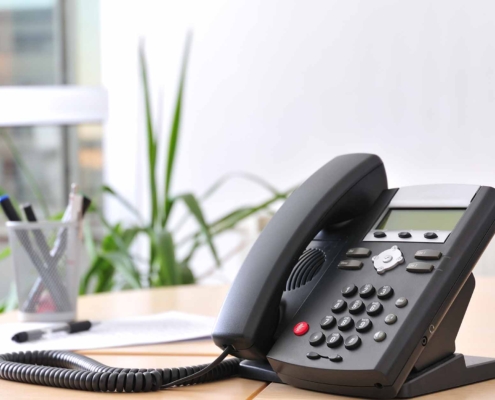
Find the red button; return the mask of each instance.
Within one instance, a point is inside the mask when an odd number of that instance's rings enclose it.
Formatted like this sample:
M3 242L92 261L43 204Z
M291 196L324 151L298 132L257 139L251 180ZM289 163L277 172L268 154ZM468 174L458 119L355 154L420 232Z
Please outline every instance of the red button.
M305 334L309 331L309 325L305 322L300 322L294 326L293 331L295 335L300 336L304 335Z

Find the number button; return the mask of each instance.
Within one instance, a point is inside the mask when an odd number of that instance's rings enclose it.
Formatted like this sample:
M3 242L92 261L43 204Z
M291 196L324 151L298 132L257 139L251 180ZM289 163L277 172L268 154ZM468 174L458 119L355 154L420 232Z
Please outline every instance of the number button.
M343 342L343 338L340 333L333 333L329 335L326 342L328 347L333 348L338 347Z
M356 324L356 331L360 332L360 333L369 331L372 327L372 321L368 318L361 318Z
M321 344L325 339L325 337L323 333L321 332L318 332L314 333L310 336L309 341L310 345L315 346L317 346Z
M350 297L354 295L357 291L357 287L353 284L349 285L348 285L343 288L342 288L341 292L344 297Z
M372 296L375 292L375 288L370 284L365 284L359 289L359 293L360 297L364 298L368 298Z
M366 310L368 314L368 315L373 316L379 315L382 312L383 308L383 307L380 302L376 301L372 301L367 307Z
M357 314L358 314L365 310L363 309L365 308L364 304L362 300L356 299L358 300L355 300L349 304L349 312L354 315Z
M338 322L337 325L339 330L344 331L346 331L350 329L354 326L354 322L352 318L348 316L346 316L338 320Z
M359 336L357 335L350 335L345 341L345 347L350 350L353 350L358 348L361 344L361 340Z
M394 293L394 291L392 287L388 285L385 285L379 289L377 293L377 297L380 299L387 299L391 297Z
M336 321L335 317L333 316L326 316L320 321L320 325L322 329L329 329L333 327L335 325Z
M336 301L332 307L331 310L336 313L339 313L345 310L347 306L347 304L344 300L340 299Z

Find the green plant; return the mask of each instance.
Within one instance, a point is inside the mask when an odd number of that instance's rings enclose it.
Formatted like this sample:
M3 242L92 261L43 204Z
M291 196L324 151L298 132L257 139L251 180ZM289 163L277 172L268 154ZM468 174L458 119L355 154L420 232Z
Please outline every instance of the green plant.
M264 180L248 173L233 173L223 176L208 189L203 195L198 197L193 193L174 194L172 188L182 112L182 104L188 58L191 40L189 35L185 47L171 127L168 136L168 150L163 163L165 167L162 178L158 173L158 165L161 165L158 152L160 136L153 119L146 59L143 44L139 49L139 56L146 125L147 159L149 174L150 216L146 219L124 198L109 186L103 187L103 192L117 199L134 215L137 222L127 227L124 223L111 224L107 221L100 209L95 209L107 233L99 245L94 239L91 231L87 225L84 230L85 242L92 263L81 282L80 293L109 291L118 288L134 288L164 286L193 283L195 280L190 267L193 257L201 247L206 246L212 254L216 267L222 264L215 246L214 237L234 228L243 220L263 210L268 210L273 203L286 198L291 191L280 192ZM270 197L261 203L236 209L211 222L206 221L203 211L202 203L209 198L228 181L237 178L246 179L262 186L270 193ZM138 238L145 236L149 245L149 257L144 259L132 253L132 246ZM189 234L179 236L187 221L192 218L196 222L197 230ZM171 227L171 217L174 212L181 212L177 207L181 202L186 210L175 227ZM139 264L148 266L145 271L139 268Z

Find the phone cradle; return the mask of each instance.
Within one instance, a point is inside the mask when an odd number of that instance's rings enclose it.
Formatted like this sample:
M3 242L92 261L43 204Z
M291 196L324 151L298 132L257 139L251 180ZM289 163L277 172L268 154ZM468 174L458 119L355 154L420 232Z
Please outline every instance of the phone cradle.
M426 345L414 368L398 393L397 398L409 398L455 388L495 378L495 359L481 357L465 356L461 354L455 354L455 340L457 335L475 287L475 280L473 275L471 274L432 338ZM282 383L266 361L257 361L245 360L240 363L239 376L243 378Z

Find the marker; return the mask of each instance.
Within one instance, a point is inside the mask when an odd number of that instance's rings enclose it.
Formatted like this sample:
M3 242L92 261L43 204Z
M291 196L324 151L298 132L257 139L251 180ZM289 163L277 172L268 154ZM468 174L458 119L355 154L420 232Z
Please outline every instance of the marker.
M61 332L65 332L68 334L87 331L91 329L95 324L88 320L87 321L73 322L51 328L19 332L12 337L12 341L20 343L28 342L38 340L42 338L46 335Z

